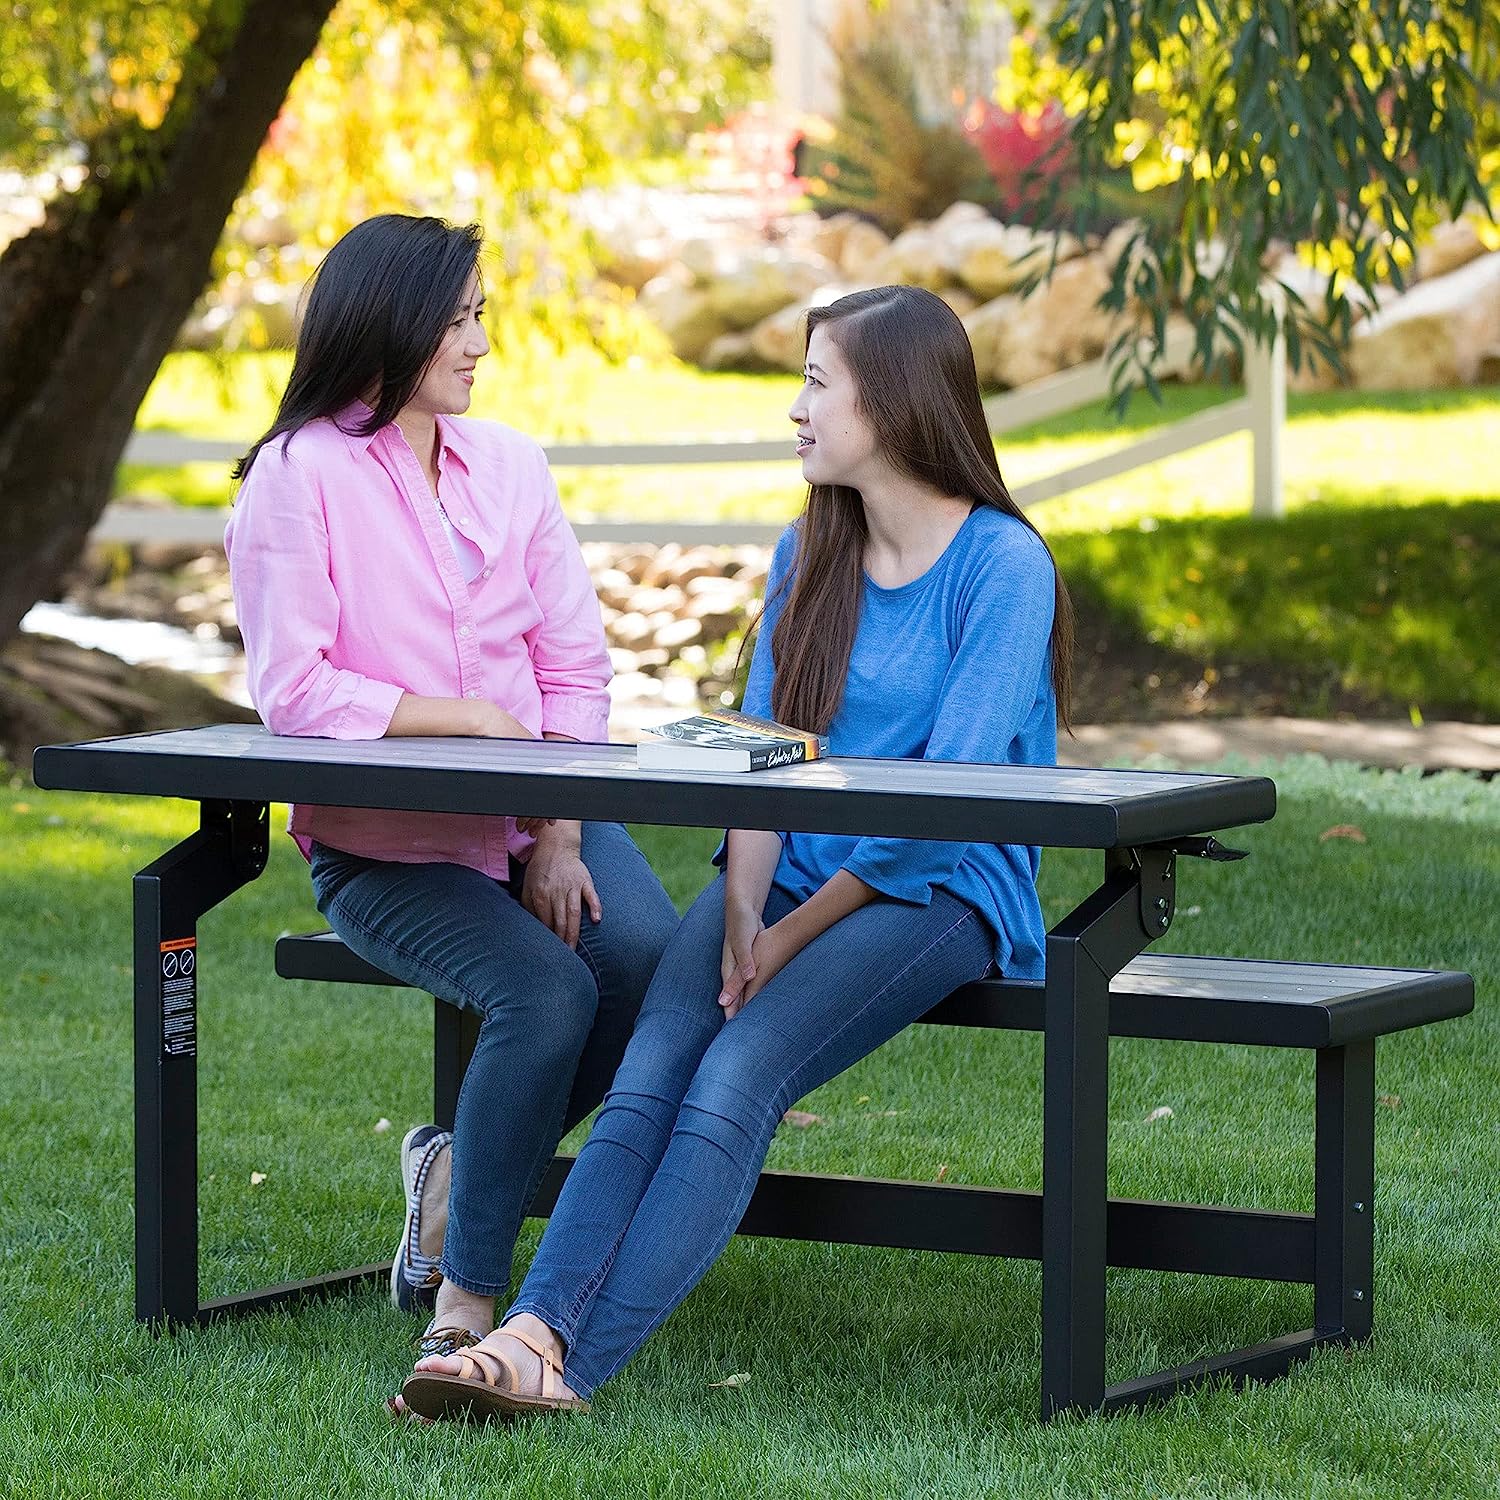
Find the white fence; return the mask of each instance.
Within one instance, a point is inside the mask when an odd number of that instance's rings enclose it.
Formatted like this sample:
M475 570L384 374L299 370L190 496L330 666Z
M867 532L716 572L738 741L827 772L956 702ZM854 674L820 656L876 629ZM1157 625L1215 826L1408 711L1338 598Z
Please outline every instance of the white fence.
M1010 493L1022 508L1122 474L1246 429L1252 433L1252 510L1259 516L1283 515L1281 445L1285 419L1285 353L1280 341L1271 346L1246 348L1246 394L1160 428L1104 454L1014 487ZM663 466L791 460L791 442L787 438L771 440L726 439L707 442L634 444L545 444L549 460L554 467ZM1109 394L1108 369L1101 360L991 398L984 405L992 432L998 434L1074 409ZM94 541L220 543L229 512L220 508L112 504L91 534ZM573 527L580 540L696 544L729 544L775 541L782 528L774 525L641 521L581 523ZM192 461L233 462L250 443L143 432L134 435L124 455L127 462L171 466ZM1184 332L1180 342L1168 341L1168 360L1185 356L1192 334Z

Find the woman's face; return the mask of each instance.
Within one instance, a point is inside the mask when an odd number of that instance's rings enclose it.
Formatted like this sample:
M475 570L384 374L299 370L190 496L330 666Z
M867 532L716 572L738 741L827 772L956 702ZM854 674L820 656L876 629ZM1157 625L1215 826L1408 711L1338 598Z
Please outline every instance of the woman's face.
M862 489L864 481L886 467L872 430L858 409L855 379L835 341L829 335L825 324L813 329L807 351L804 383L788 414L797 427L797 452L802 461L803 478L812 485L839 485Z
M484 299L476 269L470 273L458 306L407 407L433 414L461 414L469 408L475 365L489 350L489 343L481 321Z

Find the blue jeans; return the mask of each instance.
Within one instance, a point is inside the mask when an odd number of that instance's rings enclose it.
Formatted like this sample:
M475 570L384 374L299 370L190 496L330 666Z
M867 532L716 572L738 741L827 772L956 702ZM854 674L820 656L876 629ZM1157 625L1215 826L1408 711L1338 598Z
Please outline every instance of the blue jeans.
M728 1242L743 1215L781 1116L796 1100L868 1054L961 984L982 977L991 967L994 935L972 907L939 890L926 908L879 898L841 920L806 946L729 1022L718 1005L724 925L722 875L698 899L669 944L645 998L636 1029L599 1117L566 1184L510 1315L530 1312L564 1341L566 1380L582 1396L616 1373L697 1283ZM763 917L768 925L794 908L793 898L773 887Z
M596 926L585 907L576 952L520 904L524 866L506 883L452 863L399 863L371 860L313 844L312 879L319 911L349 948L396 978L481 1016L477 1044L460 1092L455 1121L448 1228L441 1268L443 1277L478 1295L502 1295L509 1289L512 1255L520 1223L561 1136L599 1104L621 1058L650 978L677 922L676 911L647 862L619 823L584 823L581 852L603 909Z

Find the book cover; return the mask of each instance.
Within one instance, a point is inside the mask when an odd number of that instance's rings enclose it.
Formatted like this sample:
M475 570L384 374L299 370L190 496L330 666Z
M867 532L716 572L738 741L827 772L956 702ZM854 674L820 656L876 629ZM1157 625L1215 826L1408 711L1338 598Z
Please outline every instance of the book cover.
M714 709L660 726L637 745L637 766L650 769L742 771L760 770L816 759L828 753L826 738L727 709Z

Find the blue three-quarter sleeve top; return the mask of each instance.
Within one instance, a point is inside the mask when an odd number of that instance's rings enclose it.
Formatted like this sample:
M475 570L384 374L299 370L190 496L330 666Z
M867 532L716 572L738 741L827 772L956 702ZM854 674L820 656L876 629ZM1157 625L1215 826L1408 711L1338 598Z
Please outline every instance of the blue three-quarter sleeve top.
M1055 600L1053 563L1043 543L1027 525L987 505L978 505L932 568L904 586L884 589L865 576L860 614L843 699L828 732L831 755L1050 766L1056 762L1056 709L1051 674L1050 642ZM945 890L974 907L994 930L996 967L1009 978L1042 979L1044 972L1045 934L1035 884L1041 851L1037 847L792 832L783 835L783 849L774 880L798 901L807 900L841 867L895 900L926 905L934 889ZM744 700L745 712L770 718L774 666L771 637L787 595L783 587L795 556L795 526L782 535L775 551Z

